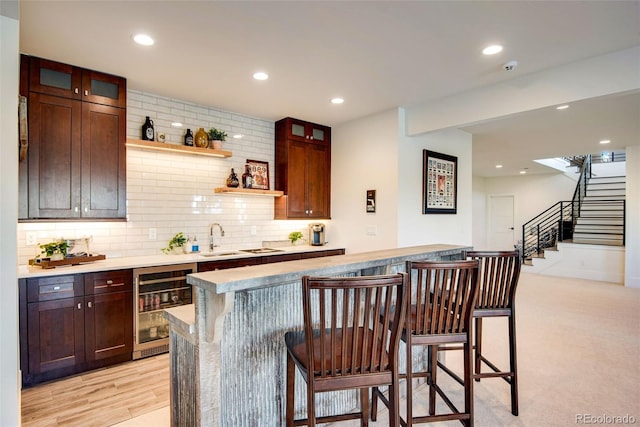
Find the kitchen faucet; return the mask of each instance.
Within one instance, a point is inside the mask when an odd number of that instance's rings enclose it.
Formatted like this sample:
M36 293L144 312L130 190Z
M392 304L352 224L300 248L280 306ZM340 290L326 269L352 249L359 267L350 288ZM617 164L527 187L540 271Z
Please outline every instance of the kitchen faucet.
M213 223L210 228L209 244L209 248L212 252L217 245L214 245L214 240L213 231L215 226L219 227L220 233L220 237L224 237L225 233L222 227L219 223Z

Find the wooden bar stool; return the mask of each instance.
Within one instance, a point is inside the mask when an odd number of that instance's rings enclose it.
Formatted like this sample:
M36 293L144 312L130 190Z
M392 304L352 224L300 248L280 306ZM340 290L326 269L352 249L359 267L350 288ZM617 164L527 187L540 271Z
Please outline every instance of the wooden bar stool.
M477 279L478 261L408 261L406 269L410 276L411 287L411 298L407 298L408 304L405 326L402 333L402 340L406 342L407 365L406 369L407 403L406 421L401 418L401 424L408 426L418 423L458 420L464 425L473 426L473 397L471 332L471 315L477 293ZM453 403L437 383L437 361L439 346L448 344L460 344L464 354L464 411L460 411ZM429 388L429 415L421 416L414 416L412 407L413 391L413 378L426 377ZM427 371L414 372L412 361L412 346L429 346ZM436 394L440 397L452 412L436 415ZM388 407L388 401L376 387L373 392L373 410L377 409L378 397Z
M322 423L360 418L362 426L367 426L370 415L369 388L388 384L390 391L390 426L399 426L398 362L397 358L400 339L400 332L404 319L405 296L408 286L408 280L405 272L394 275L341 278L302 277L304 330L285 333L287 352L287 383L286 426L303 425L315 426L318 422ZM361 412L321 417L315 415L315 393L360 388ZM294 420L294 384L296 366L307 383L307 419ZM396 305L403 309L393 310Z
M518 387L516 343L515 295L521 268L519 251L468 251L466 255L468 259L479 261L478 296L473 313L475 323L474 346L475 350L474 363L474 379L478 382L482 378L500 377L510 384L511 392L511 411L513 415L518 415ZM509 351L510 366L509 371L502 371L493 363L483 356L482 335L482 320L486 317L508 317ZM440 363L441 368L459 382L463 381L458 376ZM486 364L492 372L481 372L482 363Z

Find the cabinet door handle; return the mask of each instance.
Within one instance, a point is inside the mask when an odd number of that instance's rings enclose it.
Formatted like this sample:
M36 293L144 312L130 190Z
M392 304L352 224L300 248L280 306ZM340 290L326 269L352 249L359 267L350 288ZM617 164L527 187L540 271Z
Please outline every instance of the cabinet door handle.
M79 211L79 207L77 205L74 209L75 212L78 212Z
M106 284L109 285L113 284L113 281L112 280L108 280L107 279Z
M53 289L55 291L59 290L62 288L59 286L54 286Z
M78 88L74 88L74 93L77 94L79 93L79 89Z
M309 210L309 214L313 214L313 211L311 210Z
M88 96L89 94L88 90L85 90L84 93L85 96Z
M88 308L92 308L92 303L90 300L87 305L88 305Z
M77 309L80 310L82 309L81 304L82 303L78 303L77 305Z

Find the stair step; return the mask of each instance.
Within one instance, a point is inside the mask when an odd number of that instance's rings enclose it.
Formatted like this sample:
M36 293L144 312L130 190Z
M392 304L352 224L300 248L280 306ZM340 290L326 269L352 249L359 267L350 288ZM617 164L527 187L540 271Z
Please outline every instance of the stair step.
M623 225L586 225L582 224L575 226L573 231L574 235L580 233L585 233L608 234L622 234L623 230Z
M580 216L576 222L576 226L581 225L623 225L625 220L620 216L602 217L594 216Z
M593 209L591 210L587 209L583 209L580 214L580 218L622 218L624 215L624 211L611 211L597 210Z
M624 182L589 182L587 185L587 190L592 189L596 190L597 189L599 190L612 189L616 190L621 189L625 189L626 187L626 183Z
M622 182L622 183L626 182L626 177L624 176L593 176L589 179L588 184L594 183L595 184L618 182Z
M622 239L618 240L612 239L604 239L582 238L574 237L573 243L588 244L600 245L613 246L623 246Z

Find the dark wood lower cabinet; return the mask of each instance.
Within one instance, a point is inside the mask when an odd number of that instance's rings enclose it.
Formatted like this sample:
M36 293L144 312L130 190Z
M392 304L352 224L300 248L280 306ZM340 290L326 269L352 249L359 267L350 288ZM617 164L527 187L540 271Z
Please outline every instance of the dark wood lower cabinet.
M133 313L132 270L46 277L19 281L20 307L20 348L23 385L27 386L93 369L131 360L133 345Z
M87 368L91 369L105 366L115 363L131 360L133 348L133 295L131 291L96 295L89 297L85 297L85 351Z
M56 377L56 373L66 374L75 372L78 366L83 366L85 359L84 330L84 302L82 297L31 303L28 304L28 320L29 328L28 343L29 353L28 372L29 378L37 378L50 379Z
M43 277L19 280L20 358L23 386L31 386L47 381L131 360L133 351L133 270L123 270ZM344 254L345 249L333 249L296 253L283 253L266 256L199 262L198 272Z

